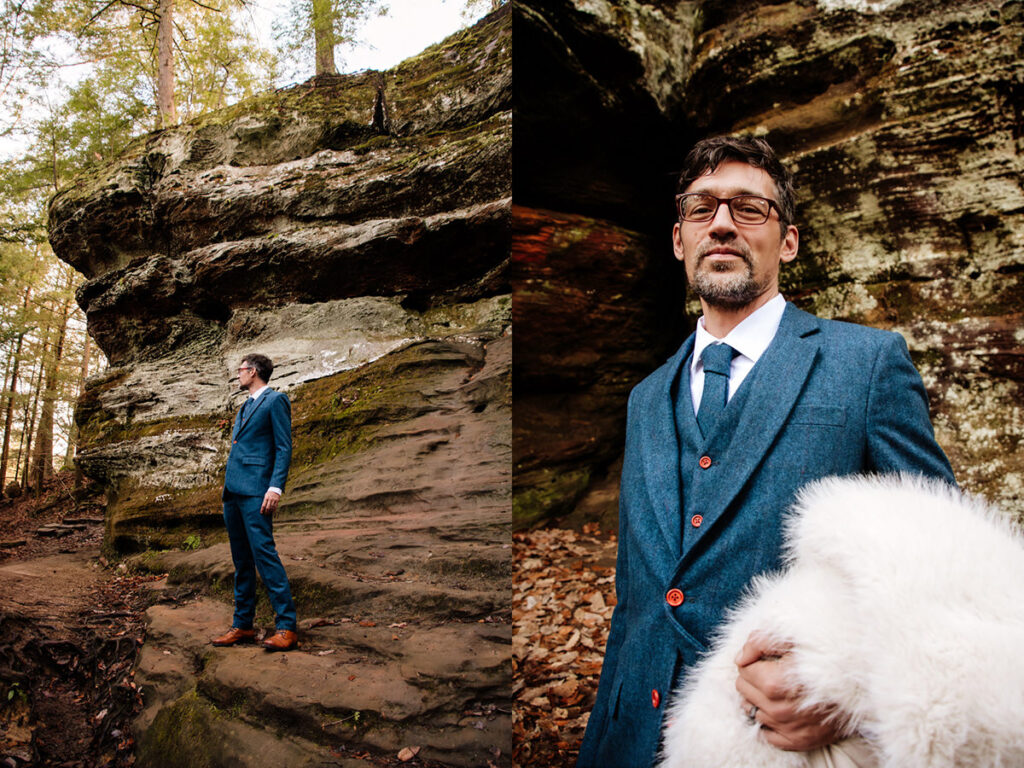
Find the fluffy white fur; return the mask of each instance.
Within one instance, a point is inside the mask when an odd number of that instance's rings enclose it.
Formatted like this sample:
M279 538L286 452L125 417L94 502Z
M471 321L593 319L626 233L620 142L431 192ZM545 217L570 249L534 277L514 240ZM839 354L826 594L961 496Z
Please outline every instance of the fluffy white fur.
M713 648L688 679L668 711L660 768L803 768L804 756L769 746L742 714L733 660L754 629L793 643L791 674L808 692L807 704L838 702L877 751L883 768L1006 768L1024 765L1024 539L1006 517L974 498L963 496L946 484L917 478L890 476L825 479L804 489L787 524L787 568L782 574L758 580L744 603L730 616Z

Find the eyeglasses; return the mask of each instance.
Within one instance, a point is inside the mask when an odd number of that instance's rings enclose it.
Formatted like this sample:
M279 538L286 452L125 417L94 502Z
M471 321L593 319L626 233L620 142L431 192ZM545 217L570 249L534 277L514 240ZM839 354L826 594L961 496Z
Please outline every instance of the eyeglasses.
M681 220L689 222L707 222L714 219L721 204L727 204L734 222L749 225L760 225L766 222L773 207L781 214L781 210L775 201L755 195L741 195L729 198L720 198L704 193L684 193L676 196L677 211Z
M247 370L254 371L256 370L255 367L248 366L244 366L237 369L237 373L241 374L240 373Z

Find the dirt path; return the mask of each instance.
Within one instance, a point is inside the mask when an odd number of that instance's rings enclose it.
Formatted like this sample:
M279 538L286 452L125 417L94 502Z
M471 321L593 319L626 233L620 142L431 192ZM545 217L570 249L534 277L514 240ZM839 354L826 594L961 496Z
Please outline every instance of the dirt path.
M134 764L133 743L126 725L142 705L131 672L143 633L141 615L146 577L134 577L107 567L99 552L102 529L97 512L98 499L88 493L70 494L66 477L59 479L42 499L0 503L0 540L11 545L0 549L0 766L39 766L123 768ZM80 520L71 527L52 534L53 526Z

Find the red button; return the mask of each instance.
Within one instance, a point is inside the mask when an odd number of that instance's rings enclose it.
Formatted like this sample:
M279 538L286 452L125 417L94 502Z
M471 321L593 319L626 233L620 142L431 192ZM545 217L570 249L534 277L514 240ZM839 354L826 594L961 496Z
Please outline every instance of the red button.
M705 455L700 458L698 464L703 469L709 468L712 464L712 460L709 456Z
M652 689L651 698L652 705L654 708L658 708L660 703L660 695L657 689Z
M703 521L703 516L698 514L691 517L691 525L694 527L700 527Z
M680 589L673 588L668 591L666 595L666 601L671 607L676 607L682 604L685 598L683 593Z

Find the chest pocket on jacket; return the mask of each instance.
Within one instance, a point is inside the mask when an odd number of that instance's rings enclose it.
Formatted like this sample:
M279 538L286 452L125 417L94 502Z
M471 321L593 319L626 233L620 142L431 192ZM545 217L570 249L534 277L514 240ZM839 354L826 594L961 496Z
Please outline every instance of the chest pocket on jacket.
M794 410L789 419L789 425L828 426L843 427L846 423L846 412L843 407L816 405L799 405Z

